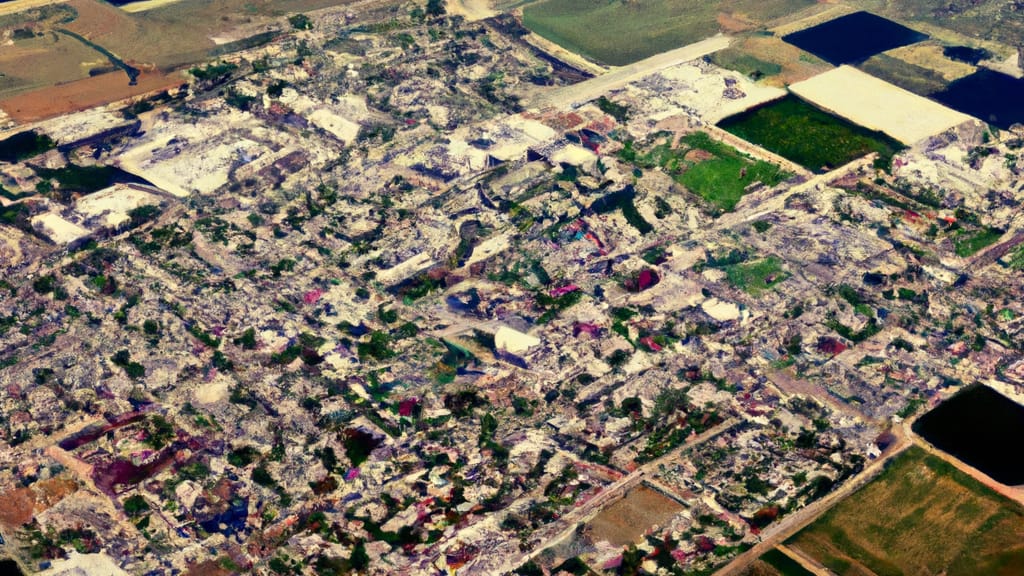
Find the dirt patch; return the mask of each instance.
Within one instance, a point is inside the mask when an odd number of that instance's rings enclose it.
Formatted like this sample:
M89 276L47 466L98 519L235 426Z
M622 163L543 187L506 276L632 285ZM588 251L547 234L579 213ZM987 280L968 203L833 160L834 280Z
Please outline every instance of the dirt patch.
M718 24L722 30L727 33L736 33L751 30L756 24L737 15L723 12L718 14L717 19Z
M35 508L36 514L52 507L69 495L72 494L78 490L78 484L73 480L69 478L52 478L38 482L35 486L37 499Z
M36 500L35 495L30 488L18 488L6 492L0 495L0 499L4 504L0 509L0 523L8 526L15 527L20 526L30 521L33 515L33 510Z
M56 86L24 93L8 98L0 99L0 109L7 113L13 120L20 123L31 122L91 108L128 98L175 87L186 81L178 74L165 74L157 72L144 72L139 76L137 85L129 87L127 78L123 72L118 71L79 80Z
M684 508L679 503L648 487L642 485L633 489L622 499L606 508L587 525L587 533L593 542L606 541L615 546L624 546L638 541L648 529L656 525L663 526Z

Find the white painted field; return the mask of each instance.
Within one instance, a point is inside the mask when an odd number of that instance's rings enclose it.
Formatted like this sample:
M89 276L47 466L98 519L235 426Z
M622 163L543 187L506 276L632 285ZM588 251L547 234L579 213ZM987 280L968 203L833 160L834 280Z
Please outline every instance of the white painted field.
M905 90L851 67L845 65L790 86L790 90L804 99L853 122L871 129L881 131L906 144L912 144L968 121L971 117Z

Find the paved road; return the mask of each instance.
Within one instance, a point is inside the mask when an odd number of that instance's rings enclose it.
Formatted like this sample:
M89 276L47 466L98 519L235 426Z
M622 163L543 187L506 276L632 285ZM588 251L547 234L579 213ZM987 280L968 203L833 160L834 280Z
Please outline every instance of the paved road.
M575 84L540 94L524 104L529 108L567 108L576 107L597 98L610 91L621 88L630 83L669 67L697 59L728 47L732 41L731 36L717 35L708 39L650 57L632 64L614 69L603 75Z

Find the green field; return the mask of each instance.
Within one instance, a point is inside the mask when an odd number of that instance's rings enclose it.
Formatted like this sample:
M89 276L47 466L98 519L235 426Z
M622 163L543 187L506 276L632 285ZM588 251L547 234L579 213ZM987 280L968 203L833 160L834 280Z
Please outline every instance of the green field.
M571 50L610 65L623 65L707 38L719 32L718 15L722 13L738 13L751 20L762 22L786 15L813 4L813 0L716 0L708 1L680 0L646 0L642 2L617 0L544 0L525 7L522 21L527 28Z
M839 504L786 543L809 554L840 576L849 576L874 573L878 576L916 575L977 576L1024 576L1024 508L998 495L941 459L914 446L891 463L877 479Z
M788 278L789 274L782 269L780 261L772 256L758 261L733 264L724 267L729 283L738 288L756 296L769 289Z
M840 166L872 152L878 152L883 159L889 159L902 145L881 133L874 132L841 119L817 108L792 95L772 103L728 118L719 124L723 129L815 171L823 172Z
M954 248L956 255L962 258L970 256L996 242L1002 237L1004 231L991 228L982 228L972 231L958 230L953 237Z
M644 169L659 167L692 192L707 201L715 211L729 211L733 209L745 193L747 187L758 181L771 187L791 176L774 164L749 158L732 147L712 139L706 132L695 132L682 137L677 148L673 148L667 139L643 151L635 150L633 142L626 142L624 148L619 154L622 159ZM698 152L700 157L691 157L691 152Z

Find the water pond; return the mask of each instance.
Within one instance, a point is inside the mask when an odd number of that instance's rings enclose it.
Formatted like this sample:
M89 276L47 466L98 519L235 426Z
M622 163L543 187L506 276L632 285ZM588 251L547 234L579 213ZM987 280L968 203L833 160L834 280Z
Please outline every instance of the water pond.
M895 22L867 12L856 12L783 37L785 41L811 53L834 65L859 63L877 54L898 47L916 43L928 38L927 35L901 25Z
M1003 129L1008 129L1013 123L1024 123L1024 80L982 68L975 73L955 81L943 91L931 95L932 98L953 109L975 117Z
M968 388L947 400L917 420L913 427L914 431L935 446L983 472L998 482L1012 486L1024 484L1024 460L1019 442L1024 435L1024 407L989 387L980 385Z

